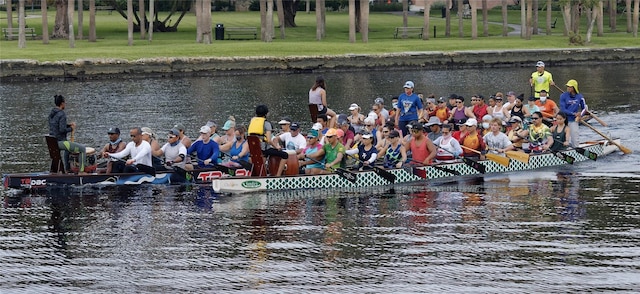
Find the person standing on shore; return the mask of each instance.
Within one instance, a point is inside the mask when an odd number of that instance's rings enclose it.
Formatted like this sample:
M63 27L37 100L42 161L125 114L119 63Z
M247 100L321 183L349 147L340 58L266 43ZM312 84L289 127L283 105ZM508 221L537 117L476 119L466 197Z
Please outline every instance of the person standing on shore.
M550 91L550 86L556 85L555 84L551 73L545 70L545 65L543 61L538 61L536 64L536 71L532 73L529 82L534 91L534 97L538 98L541 90L545 90L548 94Z
M329 109L327 105L326 90L326 83L323 76L318 76L315 81L314 85L312 87L309 91L309 104L313 104L317 105L318 110L318 114L326 114L329 118L329 128L336 128L337 115L333 110Z
M583 95L579 93L577 81L572 79L566 83L567 89L560 97L560 111L566 114L568 124L570 131L571 147L577 147L579 143L579 133L578 128L581 117L588 108Z
M74 121L67 125L67 118L64 110L66 106L66 99L61 95L55 95L54 98L55 107L53 107L48 117L49 131L49 135L55 137L58 142L58 148L63 152L63 163L65 172L70 172L69 157L69 153L80 153L79 173L83 174L86 161L86 149L84 145L73 142L73 132L75 131L76 125ZM71 141L67 140L67 134L72 131L72 137Z
M422 115L423 109L423 105L421 100L418 95L413 92L414 88L414 83L411 81L407 81L404 85L404 93L400 94L398 98L398 110L395 116L395 123L399 128L403 134L408 134L409 132L407 125L410 122L415 120L416 122Z

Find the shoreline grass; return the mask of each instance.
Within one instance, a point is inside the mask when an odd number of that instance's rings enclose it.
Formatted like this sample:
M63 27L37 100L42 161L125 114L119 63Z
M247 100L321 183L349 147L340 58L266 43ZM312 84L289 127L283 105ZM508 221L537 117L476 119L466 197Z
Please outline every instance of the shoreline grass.
M594 33L590 44L582 46L571 46L567 37L562 35L562 19L558 12L554 12L554 17L558 17L558 23L551 35L546 35L544 29L540 29L540 34L532 36L531 40L523 40L519 34L503 37L500 10L492 9L489 15L489 37L482 37L482 22L478 24L479 36L475 41L471 37L471 26L469 18L464 20L464 38L458 38L458 18L451 18L451 37L444 37L444 19L437 17L430 18L429 40L422 40L414 36L408 39L393 39L394 28L402 25L402 15L390 13L372 13L370 19L369 42L364 44L359 33L355 43L348 43L348 14L344 12L331 12L327 14L326 38L321 41L315 40L315 15L298 12L296 19L298 27L285 29L286 39L279 39L280 33L276 27L274 41L267 43L258 40L214 40L210 45L195 43L195 16L189 12L183 19L176 33L154 33L153 41L141 40L139 32L134 34L134 46L127 46L126 20L116 13L97 12L97 42L88 42L88 12L84 14L85 24L83 40L76 40L76 48L70 48L67 39L53 39L46 45L40 40L27 40L26 49L17 49L17 40L0 40L0 59L29 59L39 61L70 61L93 58L114 58L132 61L145 58L166 57L197 57L270 56L274 57L293 56L317 56L355 54L378 54L400 52L502 50L526 49L638 47L639 40L627 32L605 33L601 38ZM222 23L225 27L240 26L259 26L259 12L213 12L213 24ZM42 32L40 13L36 11L28 14L27 26L35 28L39 36ZM423 26L423 15L411 15L409 19L409 26ZM510 11L509 21L515 23L519 20L519 11ZM51 11L48 18L50 31L52 30L55 12ZM434 11L431 16L440 16L439 12ZM6 20L0 27L6 27ZM581 34L584 38L585 26ZM437 33L434 38L434 25ZM619 20L620 25L625 20Z

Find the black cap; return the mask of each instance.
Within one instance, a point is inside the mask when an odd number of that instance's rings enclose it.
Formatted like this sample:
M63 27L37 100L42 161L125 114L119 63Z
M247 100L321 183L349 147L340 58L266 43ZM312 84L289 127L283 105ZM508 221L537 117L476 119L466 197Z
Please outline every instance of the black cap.
M119 128L115 127L112 127L108 129L107 133L110 134L120 134L120 132Z

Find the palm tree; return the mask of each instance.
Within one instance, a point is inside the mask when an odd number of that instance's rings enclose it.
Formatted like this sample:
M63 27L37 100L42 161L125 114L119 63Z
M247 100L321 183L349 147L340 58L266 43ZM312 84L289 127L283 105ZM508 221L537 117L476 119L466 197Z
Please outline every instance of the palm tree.
M19 14L19 29L18 44L18 48L26 48L26 44L25 25L25 20L24 1L26 0L19 0L19 6L18 10Z
M368 29L369 21L369 4L367 0L360 0L360 32L362 37L362 41L365 43L369 42L368 41L368 35L369 27Z
M424 11L423 36L423 40L428 40L429 38L428 29L430 26L430 20L429 22L430 14L430 10L432 3L433 0L426 0L425 3Z
M285 39L285 29L286 25L285 16L285 11L284 7L283 2L282 0L276 0L276 7L278 16L280 31L280 37L281 39Z
M70 48L75 48L75 39L73 23L74 5L74 0L68 0L67 9L68 28L68 32L69 44Z
M133 28L134 30L133 21L133 0L127 0L127 11L128 31L128 46L132 46L133 44Z
M49 42L48 28L47 11L47 1L45 0L41 0L41 8L42 28L42 40L43 44L48 44Z
M351 43L355 43L356 39L356 19L355 4L355 0L349 0L348 3L349 26L349 42Z
M95 0L90 0L89 3L89 34L88 41L91 42L96 42L97 38L96 31L96 25L95 21L96 17L96 13Z

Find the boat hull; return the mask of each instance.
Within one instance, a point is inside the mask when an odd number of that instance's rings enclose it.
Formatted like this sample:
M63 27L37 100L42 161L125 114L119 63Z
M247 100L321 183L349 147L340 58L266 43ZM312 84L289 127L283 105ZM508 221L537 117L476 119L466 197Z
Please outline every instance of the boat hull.
M212 184L214 191L221 193L245 193L267 191L302 189L331 189L352 190L364 187L379 186L439 179L467 176L482 175L479 171L467 164L461 162L438 165L438 167L444 167L447 171L431 166L417 167L425 177L418 176L410 169L393 169L388 171L397 177L395 182L391 183L378 175L373 171L355 172L357 179L354 183L337 174L315 175L301 175L277 177L234 177L213 179ZM532 154L528 163L514 160L510 160L508 167L489 160L479 161L485 168L485 174L500 173L531 170L568 164L569 163L557 155L550 153L546 154ZM603 156L618 150L615 145L604 142L596 142L589 144L584 144L580 146L591 152ZM575 150L561 152L576 159L574 163L588 160L588 158Z

